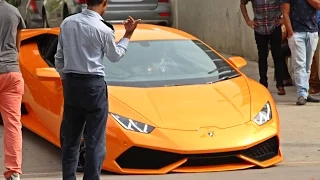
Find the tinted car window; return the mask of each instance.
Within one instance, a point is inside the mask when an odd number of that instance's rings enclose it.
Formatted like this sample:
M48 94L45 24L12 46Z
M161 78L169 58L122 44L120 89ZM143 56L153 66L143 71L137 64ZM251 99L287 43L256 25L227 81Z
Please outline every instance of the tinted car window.
M58 37L57 35L49 34L42 34L44 35L37 36L37 41L39 52L42 57L50 67L55 67L55 65L54 60L55 62L54 56L56 53L58 41Z
M106 57L104 61L106 77L105 78L106 82L110 85L141 87L149 87L162 86L179 85L202 84L215 82L222 78L229 77L233 77L239 75L232 67L214 52L201 42L189 40L163 40L161 41L142 41L130 42L127 53L119 62L113 63L109 61Z

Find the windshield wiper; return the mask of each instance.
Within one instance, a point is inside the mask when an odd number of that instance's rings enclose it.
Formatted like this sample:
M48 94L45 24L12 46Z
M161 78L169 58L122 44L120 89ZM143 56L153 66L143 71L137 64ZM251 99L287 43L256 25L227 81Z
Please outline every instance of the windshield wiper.
M222 81L231 79L237 77L241 76L239 75L241 74L234 74L236 75L226 76L225 76L215 81L206 82L206 84L211 84ZM166 84L168 85L164 85L164 87L179 86L193 85L195 84Z
M236 75L226 76L225 76L215 81L208 82L205 84L211 84L222 81L228 80L233 78L238 77L241 75L239 74L234 74Z
M233 71L235 70L231 68L233 67L227 66L224 66L220 67L214 70L208 72L208 74L211 74L216 72L225 68L229 68L231 72L232 71Z
M180 86L193 85L191 84L168 84L164 85L164 87L169 87L176 86Z

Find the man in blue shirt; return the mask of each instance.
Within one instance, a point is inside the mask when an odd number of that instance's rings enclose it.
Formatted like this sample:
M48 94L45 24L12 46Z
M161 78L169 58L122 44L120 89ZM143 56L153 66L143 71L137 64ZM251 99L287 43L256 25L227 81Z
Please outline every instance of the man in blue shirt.
M63 83L64 97L64 113L61 128L62 162L63 180L75 180L79 153L79 149L81 137L85 125L86 127L85 135L86 151L86 164L84 170L84 180L100 180L101 167L105 157L106 151L106 127L108 111L108 103L107 88L104 79L105 74L102 62L105 55L111 62L117 62L125 55L129 41L140 20L135 20L131 17L123 23L126 30L124 37L116 44L113 27L109 24L103 21L102 16L107 8L107 0L87 0L88 8L77 14L70 16L63 21L60 27L60 32L55 62L56 68L60 75Z
M296 103L298 105L304 105L308 102L320 102L320 101L316 99L309 95L309 81L311 69L311 65L314 54L317 47L318 39L319 39L318 34L317 10L313 4L319 0L282 0L283 4L282 8L284 20L284 23L288 32L288 42L292 55L292 59L294 66L294 75L297 92L298 99Z

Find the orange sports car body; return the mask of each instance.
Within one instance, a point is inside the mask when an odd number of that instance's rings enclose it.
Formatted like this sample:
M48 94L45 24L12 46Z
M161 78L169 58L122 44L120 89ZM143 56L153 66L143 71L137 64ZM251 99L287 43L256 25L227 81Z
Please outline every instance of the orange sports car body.
M279 145L279 118L275 103L268 90L258 83L245 76L239 69L246 65L246 61L240 57L224 58L203 42L191 35L173 28L140 24L136 30L131 40L128 51L124 58L115 64L105 59L106 81L108 85L109 114L107 124L107 154L103 164L103 169L109 171L122 174L162 174L172 172L200 172L244 169L256 166L263 168L279 163L283 158ZM22 31L22 41L20 53L20 64L25 84L25 91L22 108L22 122L25 127L59 147L60 147L60 127L62 119L63 105L63 96L60 78L54 67L54 56L56 51L59 28L26 30ZM126 30L120 25L115 25L116 41L120 39ZM80 161L84 161L85 150L82 146Z

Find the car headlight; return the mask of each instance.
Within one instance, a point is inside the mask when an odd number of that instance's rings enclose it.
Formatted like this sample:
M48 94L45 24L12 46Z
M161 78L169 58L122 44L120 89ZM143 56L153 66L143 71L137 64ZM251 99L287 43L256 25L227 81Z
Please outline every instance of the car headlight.
M156 128L150 125L133 120L119 115L110 113L113 118L124 128L128 130L129 130L142 133L148 134L152 132L152 131Z
M270 103L268 102L267 102L260 112L256 115L253 121L259 125L263 125L264 124L270 120L272 119L272 115Z

